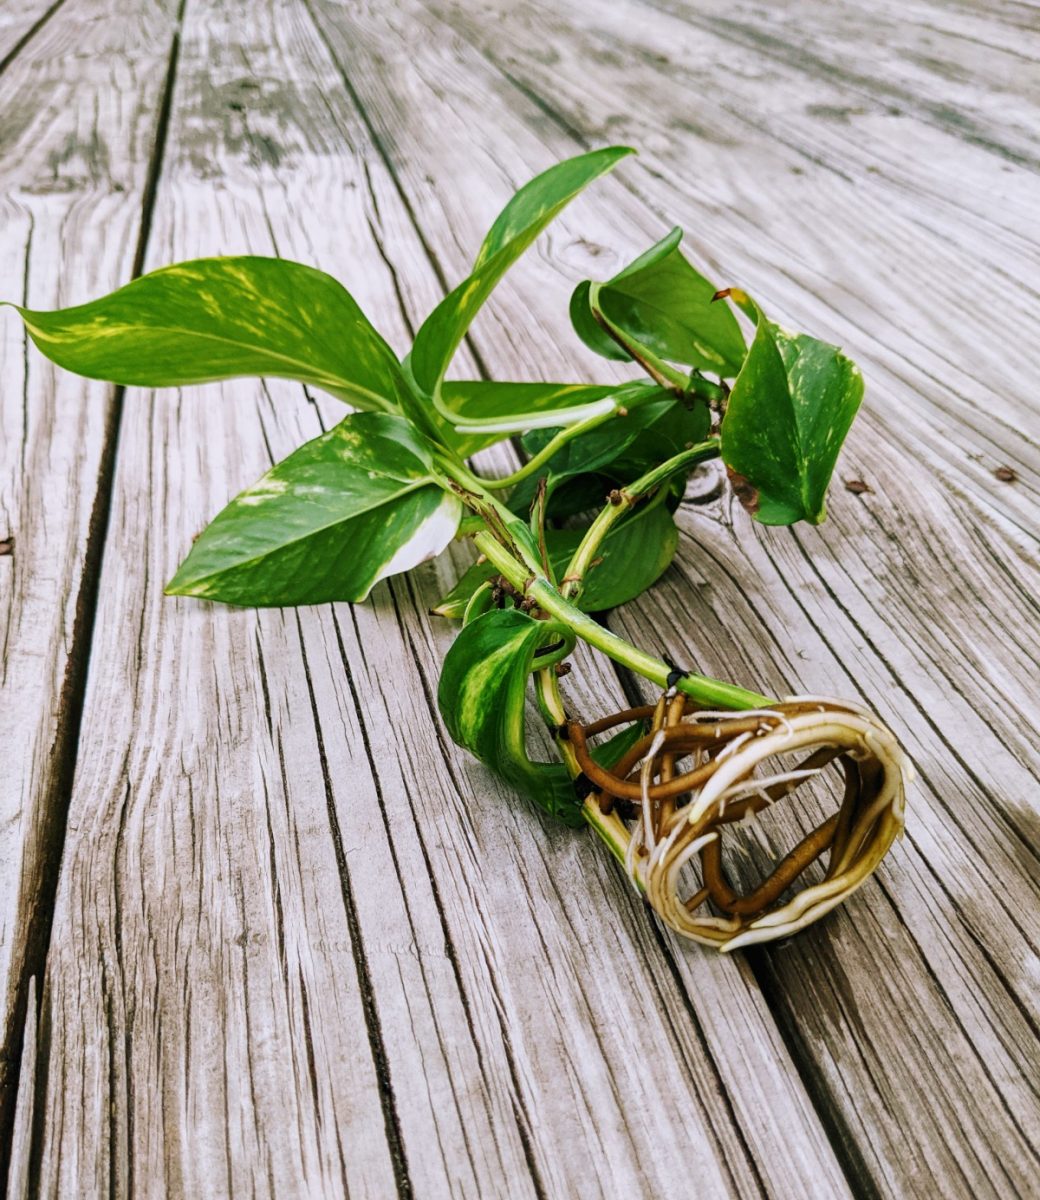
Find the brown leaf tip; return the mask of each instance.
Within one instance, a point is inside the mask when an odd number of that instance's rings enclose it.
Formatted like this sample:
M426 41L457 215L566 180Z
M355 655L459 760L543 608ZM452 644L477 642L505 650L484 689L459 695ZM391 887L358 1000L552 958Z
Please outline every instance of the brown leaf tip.
M745 509L752 515L758 511L760 501L759 492L745 476L727 466L727 475L734 494Z

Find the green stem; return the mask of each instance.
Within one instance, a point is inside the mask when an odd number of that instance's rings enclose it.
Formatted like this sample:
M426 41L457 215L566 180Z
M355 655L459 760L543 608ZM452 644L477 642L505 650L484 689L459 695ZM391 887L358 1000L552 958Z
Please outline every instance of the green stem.
M505 578L516 588L524 592L539 608L565 625L576 635L621 665L636 672L663 689L669 686L676 670L666 662L641 650L604 627L565 598L541 572L531 573L528 566L517 560L489 531L476 535L475 542L478 548ZM683 674L673 683L679 691L705 706L729 709L757 708L770 703L769 698L733 685L691 672Z
M557 434L536 454L529 459L523 466L508 476L496 479L480 479L483 486L490 490L501 490L512 486L528 478L539 470L561 449L573 439L624 414L622 410L615 409L599 414L563 429Z
M570 441L612 420L625 417L631 412L660 397L657 389L644 384L632 384L620 389L611 397L614 407L607 411L598 413L560 430L542 449L517 470L508 476L492 480L481 478L480 481L484 488L495 491L510 487L530 477L542 468Z
M655 467L633 482L612 494L611 501L593 521L571 559L563 577L562 595L575 601L580 593L584 577L610 529L641 500L668 480L671 476L684 471L699 463L718 456L720 448L719 438L713 437L678 454Z

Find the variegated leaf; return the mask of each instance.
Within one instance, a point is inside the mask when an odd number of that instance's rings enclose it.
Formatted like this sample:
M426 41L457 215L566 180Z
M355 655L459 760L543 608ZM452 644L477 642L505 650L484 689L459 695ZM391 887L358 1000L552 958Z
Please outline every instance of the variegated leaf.
M493 610L477 618L462 629L445 658L437 696L441 714L454 742L468 750L519 791L570 826L582 824L579 800L563 763L533 761L526 748L527 683L534 669L553 663L567 647L566 631L556 623L536 620L517 609ZM612 766L642 732L636 724L598 747L592 754L602 765Z
M862 400L864 384L858 367L836 347L803 334L789 333L770 321L741 293L739 299L757 318L756 336L732 391L721 428L721 454L738 485L741 498L760 523L783 526L804 519L816 525L824 519L826 491L842 445Z
M329 432L300 447L229 504L202 533L166 591L249 606L297 605L336 600L363 601L378 580L407 570L443 550L457 530L462 511L459 501L434 481L428 451L408 421L390 414L360 413L349 416Z
M510 200L494 223L479 251L472 273L437 306L419 330L409 358L411 372L420 389L428 395L435 396L449 364L469 325L503 275L552 219L591 182L611 169L624 157L634 152L628 147L609 147L575 157L555 165L527 183Z
M247 375L278 376L303 381L343 398L357 408L397 411L406 395L404 379L395 355L345 289L334 278L305 265L272 258L245 256L195 260L153 271L109 295L86 304L50 312L18 308L33 342L54 363L85 376L145 387L177 386Z

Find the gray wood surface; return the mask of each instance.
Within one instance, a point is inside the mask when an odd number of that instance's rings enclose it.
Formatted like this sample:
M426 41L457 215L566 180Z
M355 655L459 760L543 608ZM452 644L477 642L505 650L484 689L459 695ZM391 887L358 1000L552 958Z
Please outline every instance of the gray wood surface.
M0 1070L0 1179L11 1157L10 1195L369 1196L1034 1196L1040 1135L1038 962L1037 493L1037 28L1027 5L809 3L775 10L745 3L405 0L380 5L292 0L34 4L19 0L0 12L0 262L4 296L42 306L86 300L142 269L205 253L280 253L338 274L397 348L456 278L511 188L561 156L611 140L637 145L642 156L573 206L500 289L457 367L509 378L618 377L569 338L562 315L574 280L610 270L676 221L716 277L748 287L783 319L843 343L865 369L869 398L838 473L871 484L860 497L835 487L827 525L807 532L757 528L706 476L683 505L681 553L655 592L609 618L618 629L693 666L769 691L806 690L861 696L900 732L920 771L905 840L850 905L788 944L725 960L662 935L592 839L549 827L449 744L431 702L451 629L426 614L453 569L443 562L377 588L369 605L255 613L162 598L162 584L213 511L272 462L337 418L337 403L276 380L122 396L53 371L25 346L15 317L0 322L0 534L15 545L0 561ZM572 707L588 714L636 686L587 655L567 680ZM792 810L775 827L788 840L801 818Z
M0 725L4 757L0 776L0 1128L10 1127L29 977L42 976L76 749L79 703L85 675L117 413L112 388L58 373L38 356L30 355L16 320L5 313L0 334L0 535L10 550L0 558ZM110 19L99 20L96 6L4 5L0 53L18 51L0 70L0 278L4 298L46 309L116 286L132 272L172 31L160 5L143 6L135 1L113 4ZM7 1141L0 1137L0 1178Z

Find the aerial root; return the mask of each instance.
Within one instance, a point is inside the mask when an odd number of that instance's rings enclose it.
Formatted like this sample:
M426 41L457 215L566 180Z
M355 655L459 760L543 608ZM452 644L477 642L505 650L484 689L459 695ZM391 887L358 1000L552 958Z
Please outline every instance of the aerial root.
M627 709L587 725L570 720L566 732L581 768L594 789L587 800L606 814L615 812L630 828L625 867L663 922L682 935L727 951L758 942L786 937L823 916L857 889L875 869L904 826L905 788L914 771L892 734L874 715L854 704L813 696L790 697L768 708L730 712L698 711L692 701L669 691L654 705ZM723 860L723 836L752 824L757 814L790 795L833 764L844 774L840 810L804 835L757 886L742 894L731 884ZM643 722L644 733L611 770L597 764L588 750L591 737L632 722ZM826 855L822 876L791 893L809 867ZM767 760L794 756L790 769L765 769ZM697 877L694 887L686 881L688 865Z

